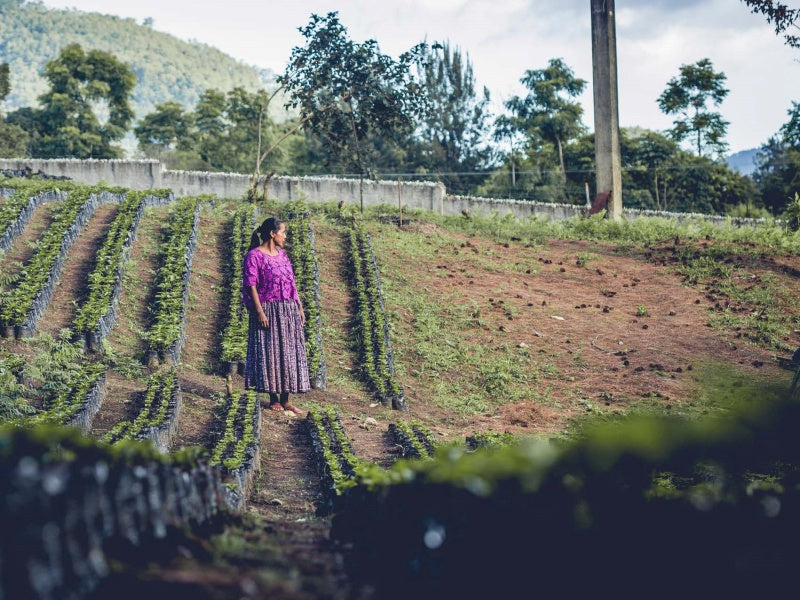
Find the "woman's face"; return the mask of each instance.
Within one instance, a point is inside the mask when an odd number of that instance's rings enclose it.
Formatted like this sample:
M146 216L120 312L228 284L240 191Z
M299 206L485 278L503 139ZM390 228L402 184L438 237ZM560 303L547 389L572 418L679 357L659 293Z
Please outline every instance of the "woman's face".
M278 232L274 233L270 233L276 245L282 248L284 245L286 238L286 227L284 222L280 224Z

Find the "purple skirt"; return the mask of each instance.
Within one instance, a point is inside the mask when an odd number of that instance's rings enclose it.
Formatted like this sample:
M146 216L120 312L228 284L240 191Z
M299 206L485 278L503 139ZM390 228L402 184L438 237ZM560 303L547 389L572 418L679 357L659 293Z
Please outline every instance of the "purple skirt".
M265 329L260 326L255 311L249 311L248 342L244 374L245 389L253 389L259 392L284 393L301 393L311 390L305 346L305 338L298 307L294 299L265 303L263 307L268 319L269 327Z

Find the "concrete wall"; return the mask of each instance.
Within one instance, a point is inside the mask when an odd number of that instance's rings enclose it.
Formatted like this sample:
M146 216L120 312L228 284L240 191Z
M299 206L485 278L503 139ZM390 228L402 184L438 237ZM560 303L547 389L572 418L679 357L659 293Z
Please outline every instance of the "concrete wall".
M246 194L250 184L250 175L243 174L164 170L162 163L156 160L88 160L66 159L0 159L0 169L30 169L53 175L67 176L77 181L90 184L102 182L112 185L134 189L170 188L177 197L205 194L213 194L220 198L241 198ZM584 214L585 206L545 203L532 201L447 195L444 187L441 183L381 181L364 180L364 206L386 204L397 206L399 198L405 208L429 211L447 215L456 215L466 211L476 215L509 214L523 220L533 217L545 220L560 220ZM318 177L275 177L270 181L267 193L269 198L280 200L304 199L309 202L343 201L352 205L359 205L359 180ZM623 214L628 220L640 216L657 216L681 221L698 219L720 224L729 220L725 217L707 215L624 209ZM760 220L744 219L731 219L734 225L757 224Z

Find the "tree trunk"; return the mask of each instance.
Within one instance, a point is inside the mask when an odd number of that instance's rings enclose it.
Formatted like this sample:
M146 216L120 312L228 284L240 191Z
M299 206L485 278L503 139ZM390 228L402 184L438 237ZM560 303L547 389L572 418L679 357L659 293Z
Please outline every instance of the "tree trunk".
M563 191L564 199L568 204L569 200L567 193L567 182L565 164L563 154L563 149L561 141L559 137L556 137L560 164L562 177Z
M658 210L662 210L659 193L658 184L658 176L657 171L655 171L654 176L655 199Z
M362 215L364 211L363 194L363 174L364 170L363 165L363 160L361 155L355 119L351 102L350 107L351 121L356 149L359 172L359 185L360 207Z

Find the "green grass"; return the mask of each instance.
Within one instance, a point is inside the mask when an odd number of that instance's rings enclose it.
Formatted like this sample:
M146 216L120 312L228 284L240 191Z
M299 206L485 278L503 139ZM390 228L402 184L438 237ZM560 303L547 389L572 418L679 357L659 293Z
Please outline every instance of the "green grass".
M380 227L380 234L373 237L382 270L381 276L390 322L399 322L398 311L406 308L411 318L411 330L401 335L394 331L392 337L396 366L401 382L408 376L418 379L431 397L421 398L422 402L431 402L465 417L486 412L501 404L535 399L541 395L542 379L555 374L554 368L547 362L541 363L533 359L528 348L520 348L502 341L490 348L469 340L468 331L482 328L481 309L475 302L466 300L457 289L452 289L442 297L431 297L426 290L426 276L421 269L406 269L386 266L389 260L413 263L430 256L430 247L442 249L452 246L445 236L400 232L390 227ZM504 308L513 315L518 309L511 305Z
M674 399L654 394L628 399L629 405L621 410L604 410L591 401L584 401L586 412L572 421L569 430L571 436L581 436L587 427L601 422L641 416L724 419L740 411L756 407L762 403L773 403L786 396L792 376L789 372L779 378L756 377L731 365L716 361L708 361L694 366L691 387L686 399Z

